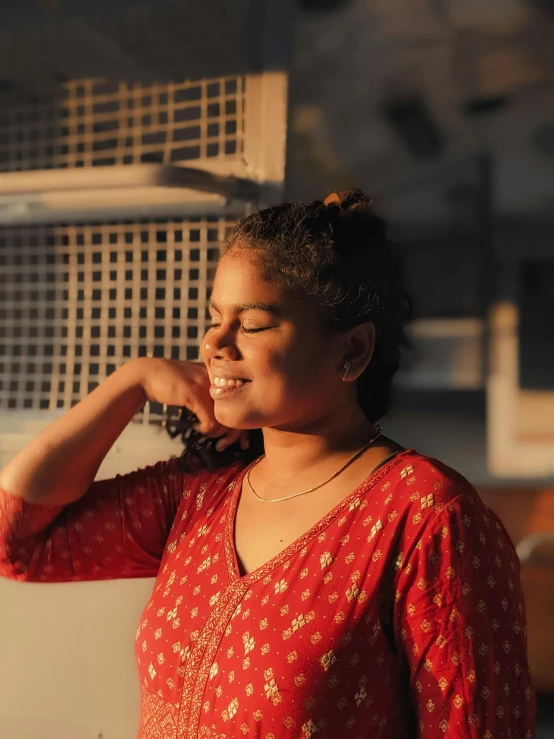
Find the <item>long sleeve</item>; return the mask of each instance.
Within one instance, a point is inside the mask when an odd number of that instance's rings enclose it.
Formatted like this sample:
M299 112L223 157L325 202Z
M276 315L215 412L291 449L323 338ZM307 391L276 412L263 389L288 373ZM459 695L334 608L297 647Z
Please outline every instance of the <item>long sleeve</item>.
M81 499L67 506L52 506L34 505L0 491L0 576L23 581L59 582L155 576L177 511L183 498L191 498L201 479L180 471L174 459L111 479L95 482Z
M418 535L398 577L395 611L395 629L421 739L444 737L448 739L533 739L534 731L535 700L526 655L526 622L519 575L520 565L512 544L501 523L482 503L468 484L466 492L434 511Z

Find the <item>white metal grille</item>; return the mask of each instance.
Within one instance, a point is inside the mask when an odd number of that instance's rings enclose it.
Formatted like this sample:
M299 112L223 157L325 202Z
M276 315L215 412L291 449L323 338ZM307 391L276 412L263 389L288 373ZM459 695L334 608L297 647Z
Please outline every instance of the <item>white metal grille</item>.
M213 217L173 221L5 229L0 235L0 409L22 410L27 409L44 410L69 409L122 363L134 357L150 356L192 360L198 358L198 347L206 327L206 305L222 242L232 224L228 219ZM159 421L162 408L148 407L142 413L142 420L149 423Z
M145 85L96 79L73 80L62 85L52 98L25 105L3 105L0 114L0 171L9 171L148 163L170 163L208 159L240 160L243 154L245 114L246 79L243 75L170 84Z

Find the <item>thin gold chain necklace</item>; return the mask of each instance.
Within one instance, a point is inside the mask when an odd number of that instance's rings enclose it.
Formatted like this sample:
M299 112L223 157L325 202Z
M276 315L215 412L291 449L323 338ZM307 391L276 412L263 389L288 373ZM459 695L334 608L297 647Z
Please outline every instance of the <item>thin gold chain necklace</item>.
M382 434L382 430L380 426L376 424L377 433L365 446L353 454L350 458L340 469L335 472L327 479L321 483L304 491L288 496L272 499L267 499L263 498L256 493L250 481L250 473L255 466L263 459L265 455L260 456L247 471L245 477L247 483L252 493L259 501L267 503L276 503L292 499L312 492L327 484L334 479L367 450Z

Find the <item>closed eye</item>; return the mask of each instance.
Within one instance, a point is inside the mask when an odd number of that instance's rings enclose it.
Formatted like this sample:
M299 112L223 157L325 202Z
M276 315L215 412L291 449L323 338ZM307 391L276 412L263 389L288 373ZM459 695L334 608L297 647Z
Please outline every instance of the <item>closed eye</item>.
M251 334L261 332L266 330L270 327L253 328L247 329L249 328L242 327L242 332L247 334Z
M266 330L271 327L248 328L242 326L241 329L243 333L250 334L261 332ZM208 326L208 329L214 329L218 328L222 325L213 323Z

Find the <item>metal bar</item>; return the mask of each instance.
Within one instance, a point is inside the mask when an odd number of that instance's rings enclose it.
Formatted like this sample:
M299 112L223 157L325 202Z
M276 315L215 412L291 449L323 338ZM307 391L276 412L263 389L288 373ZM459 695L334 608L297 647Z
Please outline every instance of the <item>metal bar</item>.
M211 173L199 168L143 164L141 165L125 165L90 168L54 170L40 170L4 173L0 174L0 196L31 194L42 192L105 189L133 189L145 187L170 187L190 189L219 195L229 198L251 200L260 197L260 184L247 179Z

